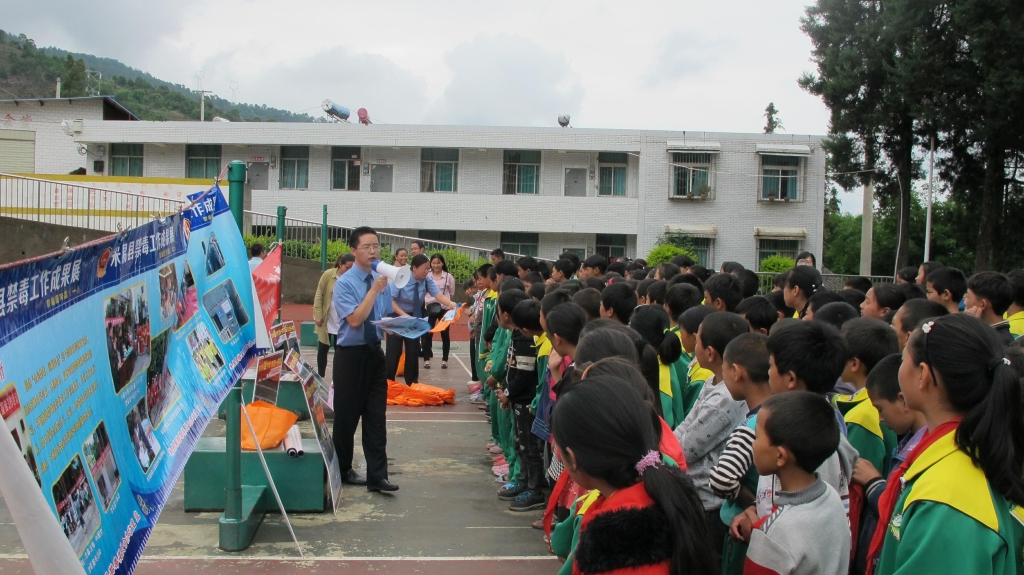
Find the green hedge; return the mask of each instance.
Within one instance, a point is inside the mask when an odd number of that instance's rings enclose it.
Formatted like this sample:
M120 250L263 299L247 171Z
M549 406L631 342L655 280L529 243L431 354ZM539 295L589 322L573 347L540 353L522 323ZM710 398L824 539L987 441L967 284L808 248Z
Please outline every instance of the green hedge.
M762 272L781 273L791 270L795 265L795 261L791 258L780 255L773 255L761 260L759 270Z
M697 257L693 252L677 245L669 244L660 244L655 246L647 256L646 261L649 267L654 267L662 263L669 262L675 257L679 255L687 255L696 261Z

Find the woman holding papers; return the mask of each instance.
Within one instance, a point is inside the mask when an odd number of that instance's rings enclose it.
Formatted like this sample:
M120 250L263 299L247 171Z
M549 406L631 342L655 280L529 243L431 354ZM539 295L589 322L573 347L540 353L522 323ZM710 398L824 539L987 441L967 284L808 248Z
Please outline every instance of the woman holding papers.
M455 279L448 271L445 259L441 253L434 253L430 259L430 278L439 289L440 293L450 299L454 297ZM445 314L446 310L441 307L442 301L430 294L425 299L425 316L432 329ZM433 333L429 332L422 336L421 341L425 369L430 369L430 361L433 356L432 349L432 343ZM442 369L446 369L450 350L450 330L446 328L440 332L442 341ZM449 310L453 307L449 305Z
M413 257L410 263L412 278L403 288L395 288L393 283L390 287L395 316L404 316L423 317L424 299L428 294L438 302L450 309L454 309L455 305L438 287L430 276L430 262L426 255L420 254ZM418 338L407 338L387 333L386 362L389 379L394 380L404 344L405 356L404 376L406 384L418 383L418 363L420 343Z

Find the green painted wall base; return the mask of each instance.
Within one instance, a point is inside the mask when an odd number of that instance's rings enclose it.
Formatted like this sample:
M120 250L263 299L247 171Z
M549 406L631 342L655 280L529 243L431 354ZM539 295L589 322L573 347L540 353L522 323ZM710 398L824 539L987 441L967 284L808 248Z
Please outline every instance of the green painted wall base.
M242 485L242 517L238 519L227 519L223 514L219 521L219 548L225 551L240 551L249 547L256 532L264 517L268 501L272 496L266 486Z
M294 381L280 382L279 388L277 406L298 414L300 420L310 420L310 414L301 383ZM241 382L243 403L247 404L251 402L253 395L254 380L244 378ZM222 403L219 409L219 418L225 419L225 403Z
M304 457L291 458L281 447L264 451L268 466L286 511L323 513L325 508L325 466L316 439L303 439ZM184 507L186 512L223 511L225 501L225 437L202 437L184 468ZM257 452L243 450L241 454L242 460L242 485L269 485ZM277 508L271 493L267 493L270 511Z
M315 332L315 323L310 321L302 322L300 326L299 340L300 346L316 347L319 342L318 336Z

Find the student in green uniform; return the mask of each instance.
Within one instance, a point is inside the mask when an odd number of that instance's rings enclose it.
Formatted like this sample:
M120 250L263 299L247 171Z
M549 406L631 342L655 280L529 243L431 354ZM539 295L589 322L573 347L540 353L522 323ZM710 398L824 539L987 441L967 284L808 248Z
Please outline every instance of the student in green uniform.
M681 357L682 349L680 339L668 331L670 318L662 306L652 305L644 305L636 308L630 319L630 326L658 352L659 376L659 400L661 404L661 416L673 430L684 419L682 415L683 407L681 386L671 367Z
M513 440L513 422L509 412L500 408L497 395L492 395L490 402L490 410L492 430L496 435L497 443L502 449L502 453L508 469L504 470L502 465L497 465L494 470L500 479L505 475L516 477L519 471L519 463ZM498 392L504 388L507 371L508 351L511 340L511 331L497 326L494 332L491 348L485 366L485 373L487 373L486 386ZM506 290L517 289L521 291L524 286L519 278L507 273L498 284L499 297ZM495 299L494 313L496 316L497 306ZM507 471L501 475L497 471ZM498 269L498 265L492 271Z
M668 314L670 323L670 332L674 333L682 343L682 338L680 332L679 321L681 314L694 307L700 306L703 299L703 291L690 284L679 283L671 286L666 290L663 307ZM688 353L683 349L678 360L671 365L674 376L681 386L685 383L687 371L693 358L692 353ZM692 274L682 274L678 277Z
M910 455L892 474L879 503L880 522L870 547L876 575L900 573L958 573L1010 575L1021 572L1024 535L1024 424L1021 402L1021 383L996 332L981 320L966 314L951 314L928 322L913 333L904 352L898 380L908 407L924 413L929 431Z
M684 352L690 356L691 360L688 365L686 374L685 383L681 383L683 402L683 419L689 413L700 394L705 381L714 375L710 370L702 368L699 362L694 356L697 343L697 334L701 322L709 315L715 312L714 308L703 305L690 308L679 317L679 334Z

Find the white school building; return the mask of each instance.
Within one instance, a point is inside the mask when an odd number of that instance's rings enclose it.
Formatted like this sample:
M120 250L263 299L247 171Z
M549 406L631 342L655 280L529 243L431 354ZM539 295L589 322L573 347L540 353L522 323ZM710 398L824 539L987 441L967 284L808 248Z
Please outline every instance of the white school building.
M820 136L646 130L313 123L141 122L109 97L0 101L0 172L36 173L42 178L95 182L94 186L201 185L218 174L223 164L236 159L248 163L252 211L275 214L277 205L288 206L288 217L319 221L325 203L333 226L367 225L397 234L552 258L567 250L586 255L644 257L665 233L688 237L703 264L715 268L732 259L750 267L775 252L791 256L805 249L821 256L825 183L825 157ZM66 176L83 167L86 175Z

